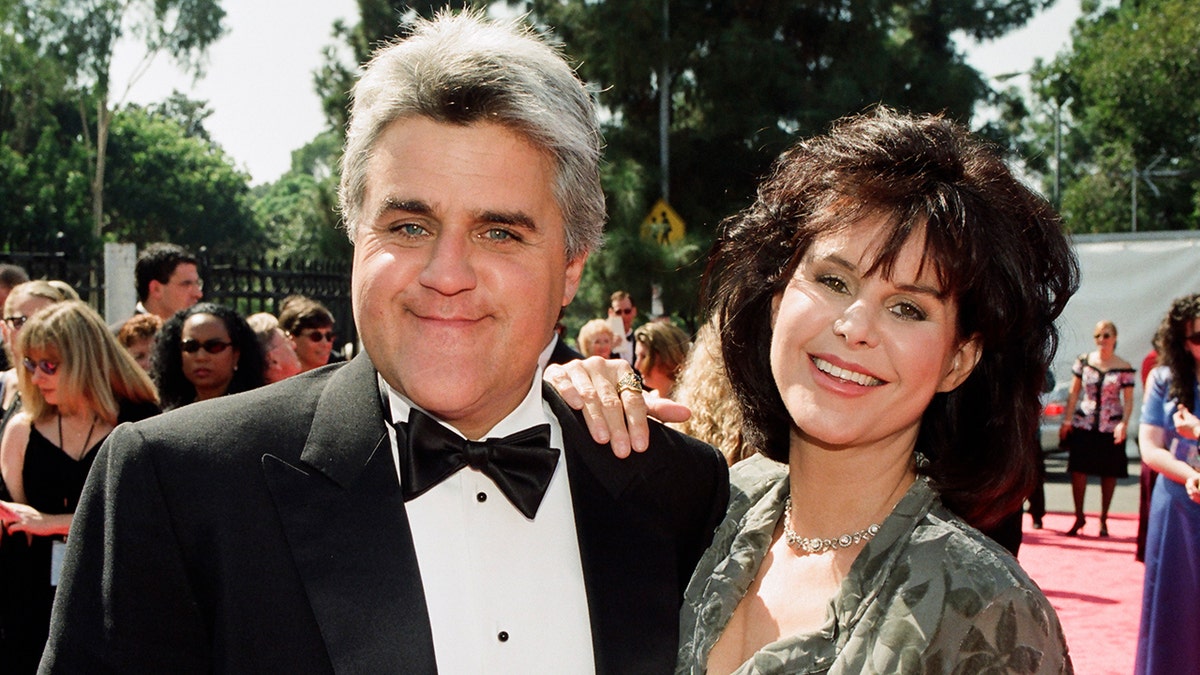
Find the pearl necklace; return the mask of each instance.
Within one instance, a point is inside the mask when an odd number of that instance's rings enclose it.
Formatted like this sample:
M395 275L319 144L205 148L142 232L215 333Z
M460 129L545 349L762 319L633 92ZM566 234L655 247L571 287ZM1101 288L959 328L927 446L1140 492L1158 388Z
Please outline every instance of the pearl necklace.
M872 524L865 528L851 533L843 534L833 539L823 538L808 538L797 535L792 528L791 520L792 502L789 494L785 499L784 522L784 536L787 543L792 549L801 554L818 554L845 548L868 541L876 535L881 527L878 523Z

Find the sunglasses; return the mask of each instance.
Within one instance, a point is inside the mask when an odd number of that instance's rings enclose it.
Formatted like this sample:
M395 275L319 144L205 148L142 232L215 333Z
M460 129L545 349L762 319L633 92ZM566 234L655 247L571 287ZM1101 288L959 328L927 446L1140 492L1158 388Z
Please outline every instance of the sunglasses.
M618 315L629 315L634 312L634 308L622 308L620 309L614 309L613 312Z
M24 324L28 321L29 317L25 316L11 316L9 317L4 317L3 321L10 326L13 330L18 330L22 328Z
M49 376L54 376L60 364L46 360L35 361L30 358L25 357L22 362L25 369L31 374L35 373L39 369L45 374Z
M314 330L310 331L304 331L299 334L315 343L319 343L323 340L333 343L336 338L336 334L332 331L327 331L323 332L318 330Z
M1103 333L1098 333L1094 335L1094 339L1107 339L1113 337L1112 333L1105 332L1101 332Z
M219 339L212 339L201 342L194 339L186 339L181 342L180 347L183 352L188 353L195 353L202 349L211 354L217 354L223 352L232 345L232 342L217 340Z
M1185 338L1187 342L1194 346L1200 346L1200 331Z

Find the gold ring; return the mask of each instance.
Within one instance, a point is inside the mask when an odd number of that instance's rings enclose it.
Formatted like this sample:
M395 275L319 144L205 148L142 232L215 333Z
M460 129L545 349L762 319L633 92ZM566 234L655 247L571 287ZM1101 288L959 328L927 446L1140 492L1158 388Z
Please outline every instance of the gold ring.
M626 391L641 393L644 391L644 383L642 377L635 371L631 371L621 376L617 382L617 393L619 395Z

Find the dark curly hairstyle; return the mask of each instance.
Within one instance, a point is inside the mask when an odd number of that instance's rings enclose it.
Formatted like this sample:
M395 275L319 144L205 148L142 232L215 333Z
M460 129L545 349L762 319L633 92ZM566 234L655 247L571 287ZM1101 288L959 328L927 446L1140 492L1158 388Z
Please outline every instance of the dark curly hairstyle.
M210 314L220 319L224 324L233 344L239 351L237 367L226 393L232 394L250 390L263 385L264 357L255 334L244 319L232 309L215 303L202 302L178 312L164 323L156 343L152 359L152 374L158 388L163 410L169 410L192 403L196 397L196 389L183 373L181 344L183 323L190 317L199 314Z
M1200 294L1191 294L1174 300L1169 310L1163 319L1156 334L1155 345L1159 353L1158 364L1167 366L1170 370L1171 378L1169 397L1191 410L1195 410L1196 361L1187 347L1186 341L1194 321L1200 317Z
M1020 183L992 148L942 116L913 116L882 107L835 122L828 134L801 142L783 153L749 208L723 223L704 280L704 307L722 325L722 354L745 417L748 442L779 462L787 459L792 420L777 389L770 365L772 299L781 293L814 239L880 214L887 216L885 241L866 273L888 276L907 240L924 235L924 260L935 266L941 287L957 302L959 337L979 336L982 357L970 377L954 391L936 394L922 417L917 447L931 462L918 470L932 479L947 506L973 525L984 527L1017 508L1035 484L1040 391L1059 339L1053 323L1078 285L1078 266L1056 214L1046 201Z

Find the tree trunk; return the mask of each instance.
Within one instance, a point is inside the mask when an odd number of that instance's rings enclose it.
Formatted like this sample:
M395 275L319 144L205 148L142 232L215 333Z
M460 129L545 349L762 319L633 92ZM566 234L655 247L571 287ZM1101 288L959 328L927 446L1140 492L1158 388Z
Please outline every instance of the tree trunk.
M107 138L112 115L108 108L106 100L102 97L97 103L97 113L96 156L95 169L91 187L92 191L93 229L94 236L97 241L101 241L104 222L104 181L106 161Z

